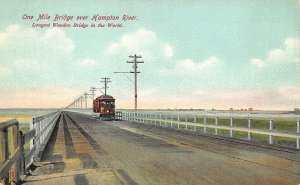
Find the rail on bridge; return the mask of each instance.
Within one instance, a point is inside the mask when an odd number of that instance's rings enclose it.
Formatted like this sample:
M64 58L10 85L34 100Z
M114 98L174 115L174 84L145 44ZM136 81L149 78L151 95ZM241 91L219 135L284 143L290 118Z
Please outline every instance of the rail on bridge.
M287 138L293 140L293 144L292 148L300 149L300 118L298 117L288 121L292 123L289 129L282 128L280 129L275 129L275 126L279 118L273 117L250 117L249 115L241 117L242 116L202 115L191 115L183 114L148 112L125 112L124 110L120 116L123 120L154 125L164 127L207 134L211 134L224 137L235 138L235 133L246 133L246 140L253 142L253 135L259 135L267 137L268 144L273 145L278 145L274 142L275 138ZM265 128L263 128L256 123L264 121ZM227 135L224 131L230 132ZM280 127L285 127L282 123Z
M252 142L252 135L257 134L267 136L269 145L277 145L274 141L274 137L284 137L292 139L295 141L294 148L299 149L300 141L300 120L296 119L292 120L294 126L292 131L286 132L275 129L276 122L273 118L265 120L267 127L267 129L256 128L255 118L251 117L224 117L217 115L192 115L165 113L153 112L136 112L116 111L116 119L121 120L128 121L132 123L140 123L191 132L195 132L207 134L211 134L221 136L224 130L229 131L229 138L235 138L234 132L243 132L247 134L247 140ZM34 118L30 126L30 131L23 134L19 129L19 123L17 120L13 120L6 122L0 124L0 178L2 184L19 183L20 181L20 175L28 173L29 166L35 161L39 161L42 157L45 149L54 129L56 124L60 117L62 111L58 111L46 115ZM24 151L24 145L30 143L30 151ZM241 125L239 122L245 123L245 126ZM224 124L224 120L228 120L226 124ZM84 111L82 114L86 114ZM97 116L96 114L91 116Z
M14 183L16 184L20 183L20 175L24 175L28 170L33 161L39 161L43 153L45 147L49 139L54 128L56 122L60 115L60 111L52 113L34 118L30 126L30 131L24 134L19 130L19 122L16 120L12 120L0 124L0 183L5 185ZM25 144L30 142L30 151L24 151Z

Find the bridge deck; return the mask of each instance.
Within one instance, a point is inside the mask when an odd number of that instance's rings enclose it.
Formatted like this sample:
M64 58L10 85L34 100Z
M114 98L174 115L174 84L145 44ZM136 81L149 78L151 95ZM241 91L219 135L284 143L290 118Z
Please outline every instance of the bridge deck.
M261 147L219 139L196 135L164 129L149 125L134 124L121 121L100 121L82 114L67 112L63 112L55 128L45 152L42 162L37 165L31 176L26 177L25 184L131 184L243 184L300 184L300 152L293 150L284 150Z

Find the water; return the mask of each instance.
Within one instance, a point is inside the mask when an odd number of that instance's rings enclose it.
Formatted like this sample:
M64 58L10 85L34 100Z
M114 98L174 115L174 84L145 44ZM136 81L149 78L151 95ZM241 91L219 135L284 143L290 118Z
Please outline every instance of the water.
M32 118L47 114L59 110L57 109L0 109L0 123L13 119L17 119L21 124L27 124L31 122L32 120Z

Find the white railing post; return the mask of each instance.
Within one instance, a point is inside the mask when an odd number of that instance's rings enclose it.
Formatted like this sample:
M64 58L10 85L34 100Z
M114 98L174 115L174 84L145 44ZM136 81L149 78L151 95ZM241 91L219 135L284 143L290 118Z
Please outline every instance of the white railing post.
M30 151L32 149L34 145L33 140L30 140L30 145L29 143L30 147ZM32 119L32 122L30 124L30 130L33 130L34 128L34 123Z
M269 121L269 129L271 132L274 128L273 120L271 118ZM269 137L269 144L274 144L274 136L270 134Z
M298 120L297 123L297 129L296 133L300 134L300 120Z
M186 121L185 121L187 124L188 120L188 116L186 116Z
M234 119L233 116L230 120L230 127L231 127L233 127L234 123ZM231 128L230 131L230 137L233 137L233 129Z
M206 126L207 122L207 116L205 114L204 121L204 123ZM203 128L204 129L204 133L207 133L207 127L205 126Z
M296 148L299 149L300 149L300 137L296 139Z
M160 125L161 127L162 119L162 115L160 113L160 119L159 123L160 121Z
M251 119L249 115L248 116L248 128L251 129ZM248 140L251 141L252 139L252 133L248 131Z
M215 119L215 125L218 125L219 124L218 120L219 122L219 118L217 116ZM215 128L215 135L218 135L218 130L219 129Z
M167 115L165 115L165 120L164 127L167 127Z
M156 121L157 123L156 118L157 120L156 114L154 114L154 119L155 119L154 123L156 126Z

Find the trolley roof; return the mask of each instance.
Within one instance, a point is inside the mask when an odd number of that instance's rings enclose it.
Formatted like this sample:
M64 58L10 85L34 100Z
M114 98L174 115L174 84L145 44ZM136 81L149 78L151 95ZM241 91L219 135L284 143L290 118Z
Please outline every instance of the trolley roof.
M108 95L102 95L98 97L96 98L114 98L112 96Z

